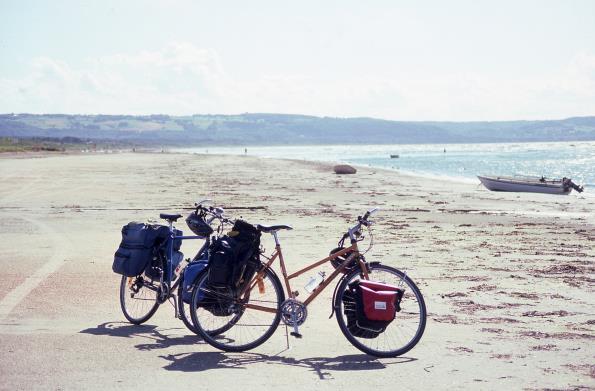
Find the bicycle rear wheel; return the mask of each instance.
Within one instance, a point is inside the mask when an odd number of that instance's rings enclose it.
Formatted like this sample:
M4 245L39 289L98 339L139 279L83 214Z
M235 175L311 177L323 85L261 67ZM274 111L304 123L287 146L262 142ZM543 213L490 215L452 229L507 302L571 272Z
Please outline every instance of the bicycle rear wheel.
M142 324L152 317L159 305L158 298L158 284L151 279L143 275L134 277L122 276L120 287L120 303L123 313L127 320L134 324Z
M369 280L393 285L404 289L404 294L400 303L401 311L396 313L395 319L380 333L372 332L359 328L348 320L348 316L352 316L355 309L355 304L349 294L345 294L349 284L362 278L359 270L352 271L339 285L335 302L335 311L340 329L351 344L360 350L368 354L379 357L396 357L409 351L418 343L424 333L427 315L425 304L422 294L412 280L402 272L389 266L378 264L370 264Z
M230 288L223 289L210 287L208 283L208 273L202 273L198 278L193 292L190 310L194 326L205 341L215 348L226 351L234 352L250 350L262 344L274 333L281 319L280 307L285 298L281 283L278 278L271 269L267 268L261 281L257 284L242 298L237 298L236 292Z

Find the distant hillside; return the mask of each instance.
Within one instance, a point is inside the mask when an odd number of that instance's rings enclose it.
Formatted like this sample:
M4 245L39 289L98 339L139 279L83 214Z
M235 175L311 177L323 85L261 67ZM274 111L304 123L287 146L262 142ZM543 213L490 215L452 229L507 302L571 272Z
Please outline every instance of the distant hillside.
M536 121L461 122L420 122L392 121L369 118L339 118L276 114L204 115L180 116L156 115L141 116L121 115L5 114L0 116L0 136L23 137L75 137L89 139L115 140L135 143L185 145L220 145L227 144L256 145L298 144L407 143L431 143L563 141L595 140L595 117L579 117L560 120Z

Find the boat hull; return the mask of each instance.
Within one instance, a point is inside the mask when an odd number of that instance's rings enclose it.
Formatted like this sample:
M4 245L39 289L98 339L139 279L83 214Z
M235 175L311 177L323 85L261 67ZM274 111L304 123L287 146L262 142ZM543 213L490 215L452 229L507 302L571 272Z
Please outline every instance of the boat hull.
M484 186L491 191L514 192L528 192L535 193L558 194L565 195L571 193L571 188L565 187L561 183L541 183L538 181L527 182L529 181L515 180L514 178L486 177L478 176L479 179Z

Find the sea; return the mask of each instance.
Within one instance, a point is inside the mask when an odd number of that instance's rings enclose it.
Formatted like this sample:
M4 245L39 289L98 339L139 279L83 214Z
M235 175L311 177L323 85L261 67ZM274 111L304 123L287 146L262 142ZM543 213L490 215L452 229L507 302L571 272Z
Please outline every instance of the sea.
M490 143L452 144L400 144L378 145L319 145L297 146L248 146L185 148L179 152L217 154L248 155L266 158L278 158L330 162L337 162L396 170L409 174L472 183L480 183L476 175L489 175L512 176L517 175L556 178L569 177L577 184L583 185L588 193L595 194L595 141L581 142Z

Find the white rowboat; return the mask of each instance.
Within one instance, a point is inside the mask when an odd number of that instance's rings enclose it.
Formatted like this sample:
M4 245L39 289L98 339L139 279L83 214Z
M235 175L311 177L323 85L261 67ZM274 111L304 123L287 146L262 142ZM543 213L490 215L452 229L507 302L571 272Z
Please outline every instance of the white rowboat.
M478 176L479 179L486 188L492 191L519 192L529 192L555 194L569 194L574 189L579 192L583 191L582 187L575 184L568 178L556 179L547 179L543 177L527 177L517 176L513 177L495 176Z

